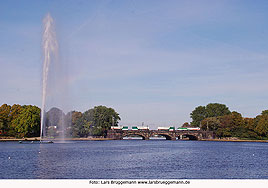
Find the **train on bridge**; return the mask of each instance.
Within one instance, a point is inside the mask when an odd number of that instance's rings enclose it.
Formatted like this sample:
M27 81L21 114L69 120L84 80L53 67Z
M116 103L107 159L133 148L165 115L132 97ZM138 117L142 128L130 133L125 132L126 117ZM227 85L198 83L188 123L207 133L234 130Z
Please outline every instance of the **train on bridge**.
M183 139L187 138L191 140L211 139L214 138L214 133L211 131L204 131L199 129L201 128L197 127L180 127L176 129L176 128L172 126L170 127L158 127L157 130L150 130L149 127L140 126L133 126L129 129L128 126L112 126L110 130L107 130L107 138L109 138L119 140L123 139L125 137L138 136L142 137L143 140L149 140L150 138L157 137L161 136L166 138L168 140L172 140Z
M150 130L149 127L142 127L136 126L132 126L131 129L128 128L128 126L121 126L123 127L117 126L112 126L111 129L113 130ZM200 128L198 127L179 127L177 130L180 131L200 131ZM176 129L174 128L176 127L158 127L157 130L162 131L175 131Z

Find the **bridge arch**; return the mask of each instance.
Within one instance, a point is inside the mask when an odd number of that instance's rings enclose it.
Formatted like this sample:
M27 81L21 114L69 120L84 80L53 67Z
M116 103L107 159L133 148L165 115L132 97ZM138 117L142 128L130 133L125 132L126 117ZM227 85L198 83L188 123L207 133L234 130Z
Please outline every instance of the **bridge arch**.
M140 137L143 139L141 140L145 140L149 139L142 134L136 133L131 133L129 134L124 134L123 133L122 138L127 137L135 136Z
M182 134L178 136L178 139L183 139L194 140L198 140L198 136L193 134Z
M157 135L162 136L166 138L166 140L173 140L171 136L167 134L156 134L153 136Z
M162 136L166 138L166 140L175 140L176 138L174 134L173 135L173 131L172 133L167 131L154 131L156 132L152 132L150 136L152 137L155 136Z

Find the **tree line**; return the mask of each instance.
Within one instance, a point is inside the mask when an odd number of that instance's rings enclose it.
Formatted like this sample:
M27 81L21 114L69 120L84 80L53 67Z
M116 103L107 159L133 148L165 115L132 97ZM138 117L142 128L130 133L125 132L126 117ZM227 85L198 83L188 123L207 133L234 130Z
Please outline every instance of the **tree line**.
M217 103L211 103L205 106L198 106L191 112L190 116L192 119L192 123L184 123L182 127L199 127L203 130L213 131L217 137L236 137L242 139L268 139L268 110L265 110L259 115L254 118L249 118L243 117L240 113L233 111L232 113L226 105ZM112 126L117 126L120 119L119 115L113 108L109 108L105 106L96 106L84 112L74 111L68 112L66 115L60 108L52 108L47 112L45 114L45 120L44 120L46 136L55 137L62 133L67 137L78 137L99 136L106 136L107 130ZM15 104L11 106L4 103L0 108L0 136L19 137L36 137L40 136L40 117L41 111L39 107L31 105L23 105Z
M21 106L22 105L15 104L11 106L6 104L3 104L0 108L0 132L1 136L20 137L30 137L39 136L40 134L40 117L41 109L36 106L29 105L25 105Z
M118 123L121 119L118 113L112 108L108 108L105 106L96 106L93 108L88 110L83 113L76 111L69 112L66 117L70 119L72 121L68 121L70 130L69 135L73 137L86 137L91 135L98 136L106 136L107 132L107 130L111 128L111 126L118 126Z
M119 115L113 108L109 108L104 106L95 106L95 107L84 112L72 111L65 114L61 109L57 108L52 108L47 112L45 113L44 124L45 135L49 137L55 137L62 133L67 137L86 137L91 135L98 136L105 136L108 129L112 126L117 126L120 119ZM15 104L11 106L4 103L0 108L0 136L9 137L15 137L19 138L26 137L36 137L40 136L40 128L41 110L39 107L30 105L23 105Z
M265 110L259 115L254 118L245 118L239 113L235 111L231 112L227 106L223 104L215 103L211 103L205 106L199 106L194 109L190 115L192 119L190 126L199 127L203 130L214 131L215 135L220 138L225 137L236 137L242 139L268 139L268 110Z

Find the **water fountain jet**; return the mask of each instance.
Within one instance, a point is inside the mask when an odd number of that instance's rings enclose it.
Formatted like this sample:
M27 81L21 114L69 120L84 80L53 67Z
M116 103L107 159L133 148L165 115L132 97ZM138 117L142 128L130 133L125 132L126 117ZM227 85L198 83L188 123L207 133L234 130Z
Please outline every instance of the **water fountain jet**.
M43 62L42 85L42 95L41 118L40 141L50 136L46 131L48 126L47 124L50 120L51 117L47 117L47 110L50 106L50 111L51 110L56 108L51 108L55 106L59 106L63 107L64 105L63 95L66 95L66 91L64 91L65 79L66 75L64 74L63 67L60 63L59 58L59 47L56 35L55 26L54 20L49 13L48 13L43 20L43 34L42 38L43 58L44 56ZM61 132L60 139L62 141L64 141L65 119L64 120L65 113L59 113L53 116L59 116L55 118L59 119L58 125L62 129L58 132ZM49 125L54 127L56 125Z

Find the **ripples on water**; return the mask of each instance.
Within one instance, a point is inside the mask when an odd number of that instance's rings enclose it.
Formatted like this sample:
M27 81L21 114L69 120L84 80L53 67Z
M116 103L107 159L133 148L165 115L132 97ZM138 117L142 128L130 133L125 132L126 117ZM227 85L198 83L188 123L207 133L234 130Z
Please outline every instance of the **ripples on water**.
M41 144L18 144L18 142L0 142L0 179L98 179L157 179L240 179L268 179L268 143L234 142L215 142L191 141L143 140L119 140L117 141L75 141L67 143Z

